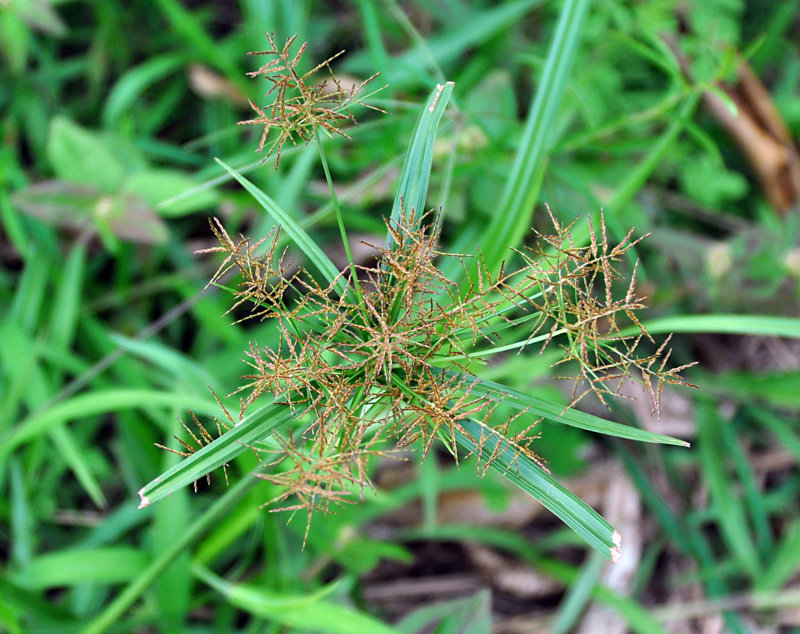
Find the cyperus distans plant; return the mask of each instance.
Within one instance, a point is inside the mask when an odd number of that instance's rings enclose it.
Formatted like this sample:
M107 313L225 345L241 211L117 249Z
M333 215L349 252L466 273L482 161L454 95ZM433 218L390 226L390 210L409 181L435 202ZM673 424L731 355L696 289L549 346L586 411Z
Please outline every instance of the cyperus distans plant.
M518 267L493 273L481 260L467 266L464 256L439 252L438 216L423 213L434 135L453 87L450 83L433 91L419 119L405 163L385 243L374 266L350 264L349 271L339 272L316 244L273 200L228 166L222 165L255 196L312 263L314 271L289 266L279 248L280 228L257 242L232 238L218 219L211 223L219 245L205 251L223 254L223 261L211 282L232 292L234 308L247 310L251 318L275 320L280 338L272 348L251 342L238 422L227 413L226 431L216 438L204 429L194 436L197 450L184 443L186 459L140 491L144 506L222 465L249 447L261 457L262 467L254 474L278 485L277 507L307 511L328 510L331 503L354 501L369 486L370 460L406 447L418 447L423 459L437 440L457 459L475 454L481 474L492 468L541 501L595 547L616 558L620 538L598 514L554 481L532 446L541 418L623 438L678 444L683 442L618 424L535 398L480 378L480 363L488 357L533 345L559 345L575 368L575 402L588 390L604 398L624 376L644 382L656 406L663 384L681 382L680 369L666 366L669 354L664 345L645 357L636 356L640 341L650 339L633 314L642 304L635 291L635 273L621 298L614 298L615 264L635 243L629 236L611 245L602 223L586 245L573 243L570 230L551 218L555 234L539 237L538 247L517 252ZM258 122L280 130L269 151L279 150L295 131L306 142L316 137L330 183L319 131L333 132L349 117L319 115L320 88L307 88L295 69L299 55L289 55L292 39L280 50L270 37L270 61L257 73L271 81L275 101ZM447 279L436 265L445 256L461 262L461 280ZM636 336L623 336L616 321L623 314L640 330ZM348 255L345 226L331 185L337 218ZM358 91L344 91L335 79L337 103ZM238 274L239 282L226 287L230 272Z

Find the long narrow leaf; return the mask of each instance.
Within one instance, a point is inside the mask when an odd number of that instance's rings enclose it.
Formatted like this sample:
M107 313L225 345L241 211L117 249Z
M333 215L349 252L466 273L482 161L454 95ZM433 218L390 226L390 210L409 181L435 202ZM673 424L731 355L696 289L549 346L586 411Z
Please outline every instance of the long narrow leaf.
M195 574L208 585L224 595L227 601L242 610L280 624L305 631L324 631L333 634L358 634L366 632L377 634L397 634L396 630L384 624L373 616L345 607L325 598L336 586L329 586L312 594L290 595L271 592L260 586L248 584L233 584L218 576L198 564L194 569Z
M497 271L509 247L517 246L530 227L533 208L538 193L544 159L554 118L562 97L588 7L589 0L566 0L561 12L554 37L550 47L541 80L538 84L534 103L529 113L524 133L497 212L493 217L482 241L482 249L486 264L491 272Z
M703 474L713 501L713 510L718 521L721 534L742 569L756 579L760 577L761 567L750 531L745 507L734 488L739 483L733 482L726 468L726 453L722 427L724 423L720 420L715 408L706 403L701 403L697 412L697 419L699 423L699 435L698 440Z
M463 430L456 428L456 441L470 452L487 459L491 456L490 467L540 502L563 521L590 545L613 562L619 557L621 536L595 510L559 484L545 471L531 459L515 450L501 434L471 419L461 421Z
M290 407L269 403L252 412L245 417L234 427L184 460L174 466L142 488L139 492L141 500L140 508L145 507L165 497L174 491L199 479L230 461L255 443L262 440L290 421L292 417Z
M260 481L256 477L244 478L227 490L222 497L215 502L186 528L179 537L167 550L157 554L148 567L128 585L82 630L82 634L101 634L109 630L135 602L148 587L161 576L167 568L183 551L223 517Z
M93 549L66 548L37 555L30 564L14 575L13 580L20 585L30 588L41 589L90 583L102 585L117 584L127 582L142 572L148 562L147 554L138 548L126 546L113 546Z
M531 414L548 420L593 432L631 440L689 447L689 443L682 440L617 423L571 408L564 409L546 400L525 394L498 383L477 377L470 377L472 391L477 395L488 395L503 398L503 403L518 409L527 409Z
M439 64L445 64L465 54L469 48L477 46L531 12L539 5L543 4L542 0L518 0L501 4L483 11L477 12L467 20L440 36L430 38L425 44L425 51L419 44L394 60L392 65L399 69L392 74L392 80L396 76L399 81L391 84L396 88L398 82L406 80L406 76L413 74L414 78L418 80L420 68L429 68L431 58Z
M346 286L344 279L340 277L338 269L329 258L298 223L294 220L271 198L254 184L217 157L216 162L222 167L246 189L272 218L281 225L283 229L326 279L329 283L333 283L338 277L337 290L341 293L345 292Z
M218 407L211 398L146 389L116 389L95 391L73 397L57 404L43 411L31 414L0 440L0 460L13 449L50 430L61 423L71 420L128 409L147 407L175 407L192 409L204 414L210 414L218 411Z
M645 327L650 334L676 333L701 333L732 334L800 338L800 319L795 318L759 315L713 314L706 315L683 315L652 320L644 323ZM628 334L639 331L632 327L621 334Z
M429 96L416 124L404 163L392 211L391 220L394 225L398 224L404 209L407 213L413 210L420 216L424 211L430 176L436 130L450 98L454 84L448 81L445 85L439 85ZM392 247L392 238L390 233L387 237L387 249Z

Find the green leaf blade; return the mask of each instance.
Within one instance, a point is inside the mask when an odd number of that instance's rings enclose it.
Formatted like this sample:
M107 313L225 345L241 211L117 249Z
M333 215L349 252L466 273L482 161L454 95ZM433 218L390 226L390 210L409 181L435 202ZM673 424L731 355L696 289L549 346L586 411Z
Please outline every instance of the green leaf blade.
M139 492L141 509L167 496L177 489L192 483L218 468L226 464L255 443L262 440L290 421L293 416L289 407L270 402L247 415L232 428L143 487Z
M299 224L290 217L278 204L258 187L220 159L216 158L216 162L244 187L273 219L278 222L294 242L309 259L330 284L336 282L336 288L340 293L344 293L346 289L346 284L339 271L330 259Z
M517 246L530 227L533 206L537 198L545 165L544 160L553 120L562 98L588 7L588 0L567 0L562 9L554 37L549 50L542 77L539 83L534 103L529 113L524 132L498 211L492 218L482 242L482 250L488 270L496 272L505 258L508 248Z
M398 226L402 214L413 210L418 218L424 213L431 171L436 130L447 106L454 87L453 81L442 85L438 85L428 98L416 124L403 166L390 220L394 226ZM387 237L387 249L392 247L392 238L390 233Z
M472 391L477 395L483 394L502 398L504 403L518 409L527 409L532 414L548 420L593 432L630 440L686 447L690 446L688 442L668 436L617 423L571 408L562 408L558 405L541 398L534 397L512 389L504 385L478 377L470 377Z
M545 470L528 457L516 451L506 439L496 431L470 419L461 420L462 429L456 429L456 441L471 453L481 456L491 456L490 468L498 472L509 481L539 501L578 534L584 541L613 562L619 557L621 537L597 512L554 480Z

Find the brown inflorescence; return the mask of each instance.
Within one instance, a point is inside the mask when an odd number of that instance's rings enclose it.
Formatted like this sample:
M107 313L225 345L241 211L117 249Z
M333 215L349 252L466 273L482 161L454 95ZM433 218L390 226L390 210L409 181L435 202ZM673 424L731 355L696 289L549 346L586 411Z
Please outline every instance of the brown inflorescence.
M264 129L258 145L259 153L264 150L270 130L275 129L279 132L268 148L267 157L276 152L276 169L279 164L282 150L287 141L297 144L297 138L306 143L312 140L320 129L330 134L350 138L340 127L346 123L356 125L356 120L349 109L356 104L381 112L380 108L366 104L359 96L364 88L378 76L378 73L362 82L346 87L335 76L329 64L343 53L343 50L332 56L305 73L300 73L297 69L308 43L303 43L294 55L290 52L297 36L289 37L283 47L278 48L271 34L266 33L270 48L263 51L251 52L250 55L266 55L271 59L255 71L247 74L252 77L264 77L271 85L265 96L274 98L272 103L262 108L250 100L251 108L259 115L252 119L240 121L238 125L263 125ZM313 81L318 72L327 73L326 77L320 82Z
M614 299L615 264L635 243L629 235L612 247L602 223L599 234L592 231L589 246L575 246L569 230L552 218L556 233L540 237L539 247L519 252L522 265L512 273L491 274L481 263L478 274L461 286L446 278L435 265L438 257L455 257L463 264L465 257L439 252L437 231L411 210L400 223L387 223L391 247L377 248L381 255L376 265L355 267L364 294L353 292L353 280L340 278L321 286L307 271L290 267L278 252L279 230L253 244L246 237L234 242L217 219L211 225L220 245L204 251L223 253L224 259L210 283L219 285L232 269L240 273L239 285L231 289L235 307L248 307L249 318L276 319L280 342L272 349L252 342L246 356L250 371L244 376L242 412L262 395L293 409L295 424L272 448L254 447L260 454L273 453L267 462L281 465L261 476L282 488L273 502L294 501L281 508L329 511L331 503L343 503L369 486L369 460L411 445L419 446L424 458L438 438L458 460L457 434L467 434L461 423L468 418L479 421L488 435L500 433L514 450L545 466L531 448L537 422L525 409L510 416L499 406L503 398L477 389L471 369L508 332L520 333L518 351L534 341L546 346L555 341L564 349L563 363L571 361L578 367L574 401L593 391L603 400L614 377L634 376L648 387L655 406L664 383L681 383L680 370L665 367L670 354L664 345L642 359L635 356L642 339L651 339L633 313L644 305L635 293L635 274L621 299ZM483 474L496 456L484 448L484 438L473 438ZM638 330L636 336L623 336L617 321L623 313Z

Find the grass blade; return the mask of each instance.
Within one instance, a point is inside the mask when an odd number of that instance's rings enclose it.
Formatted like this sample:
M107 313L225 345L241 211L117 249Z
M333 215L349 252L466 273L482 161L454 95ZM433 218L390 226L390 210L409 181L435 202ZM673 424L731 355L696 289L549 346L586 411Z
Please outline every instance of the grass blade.
M13 577L13 581L24 587L35 589L42 589L91 583L106 585L126 582L138 575L146 567L148 556L137 547L117 546L92 549L67 548L36 556L27 567Z
M192 523L168 549L156 557L148 567L137 577L91 622L82 630L83 634L101 634L111 628L124 613L138 598L165 570L175 558L219 520L260 481L256 477L244 478L233 486L200 517Z
M125 114L133 109L138 98L155 84L169 75L187 67L186 55L180 54L158 56L129 69L119 78L109 92L103 108L102 119L107 129L114 129Z
M689 442L607 420L572 408L563 409L555 403L514 390L504 385L477 377L470 377L473 392L477 395L490 395L503 398L504 404L520 409L528 409L532 415L555 422L597 433L637 441L689 447Z
M763 575L756 580L755 589L760 592L779 590L782 586L795 576L800 566L800 519L795 518L787 528L783 538L775 550Z
M215 161L243 186L257 201L262 207L274 220L278 222L298 247L309 259L330 284L338 279L336 286L339 293L345 293L346 283L339 275L339 270L299 224L292 219L276 202L250 181L217 157Z
M505 29L543 3L542 0L515 0L474 14L471 19L454 28L443 36L432 38L422 46L416 46L396 59L392 65L398 68L398 80L403 81L403 75L409 76L413 73L414 79L419 78L419 68L429 68L433 59L440 65L453 61L471 48L479 46L488 39Z
M424 212L431 170L436 130L450 98L454 84L448 81L445 85L438 85L428 98L416 124L403 166L391 216L392 225L397 226L404 209L408 212L414 210L418 218ZM387 237L387 248L392 248L392 238L390 233Z
M305 631L324 631L333 634L359 634L363 632L378 634L396 634L396 630L386 625L374 617L337 604L322 598L337 588L334 583L312 594L292 595L273 593L259 586L246 584L233 584L214 574L206 568L198 565L194 567L195 574L208 585L222 594L230 604L252 614L268 619L272 622L278 623Z
M593 552L587 559L579 573L571 584L559 608L553 629L553 634L567 634L577 623L581 614L588 604L595 586L599 583L600 574L604 562L599 552Z
M699 333L732 334L763 336L775 336L793 338L800 338L800 319L793 318L761 315L710 314L706 315L684 315L662 318L648 321L643 324L650 334L677 333ZM628 328L620 334L627 335L639 332L637 328Z
M165 497L174 491L195 481L230 461L253 444L265 438L291 420L293 416L289 407L270 403L250 413L231 429L165 472L138 491L141 499L140 509Z
M723 538L734 556L745 571L754 578L760 578L761 566L748 527L747 517L742 504L733 489L733 485L725 467L724 452L725 442L722 428L723 424L713 406L705 403L698 407L697 418L699 425L698 441L704 476L710 491L716 518Z
M55 405L41 412L33 413L18 424L0 442L0 461L9 452L18 446L50 430L62 422L121 410L148 407L175 407L192 409L203 414L218 413L219 407L213 400L196 396L147 389L113 389L111 390L98 390L70 398Z
M508 248L517 246L530 227L534 203L538 195L547 143L554 117L562 98L567 79L575 54L584 19L588 9L589 0L567 0L562 9L533 105L528 116L524 133L497 212L493 217L482 241L482 251L489 271L496 272L506 256Z
M508 480L540 502L563 521L591 546L613 562L619 557L621 536L593 509L559 484L535 462L526 456L518 454L501 434L471 419L466 419L460 422L463 429L456 428L456 440L471 453L481 456L492 456L490 467L501 474Z

